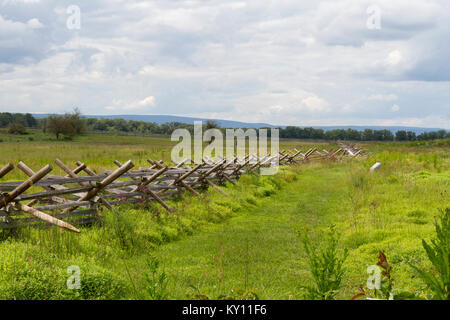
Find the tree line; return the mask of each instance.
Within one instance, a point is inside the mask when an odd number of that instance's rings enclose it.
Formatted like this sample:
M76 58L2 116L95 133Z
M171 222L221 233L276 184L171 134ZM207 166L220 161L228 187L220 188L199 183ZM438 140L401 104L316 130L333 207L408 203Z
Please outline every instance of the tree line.
M20 113L14 113L2 112L0 115L0 127L4 128L7 127L9 133L16 134L22 134L26 133L26 127L30 128L34 128L38 127L37 119L32 116L32 115L28 113L24 114Z
M370 141L418 141L440 139L450 138L450 133L445 130L441 130L421 133L417 135L415 132L411 131L399 130L394 134L389 130L379 130L367 129L360 131L353 129L335 129L326 131L322 129L296 127L292 126L289 126L283 129L280 129L280 138L313 139L336 140Z
M113 135L116 134L127 134L141 136L145 136L157 134L162 135L170 135L175 129L184 128L193 133L193 125L177 122L171 122L158 125L157 123L141 121L118 119L107 119L85 118L76 107L72 112L61 115L51 115L45 118L39 119L34 118L31 114L9 113L0 113L0 127L4 128L7 127L10 133L24 134L26 128L40 128L46 133L54 135L58 139L62 137L70 137L88 132L99 132ZM367 129L360 131L353 129L336 129L325 131L326 130L309 127L301 127L290 126L283 128L279 128L280 138L335 140L370 141L417 141L450 138L450 132L443 130L422 133L417 135L411 131L399 130L394 134L389 130L377 130ZM212 128L220 128L217 122L210 120L205 124L205 129Z

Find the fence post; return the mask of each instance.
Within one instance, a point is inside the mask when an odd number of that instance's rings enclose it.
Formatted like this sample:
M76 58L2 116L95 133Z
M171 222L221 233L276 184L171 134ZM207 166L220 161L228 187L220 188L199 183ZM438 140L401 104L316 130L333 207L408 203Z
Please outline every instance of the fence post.
M114 171L94 187L89 191L82 197L77 200L77 202L79 202L89 200L94 197L104 188L122 175L133 167L134 167L134 163L130 160L123 165L123 166L119 168ZM76 208L76 206L74 207L65 209L63 212L64 213L70 212Z
M0 169L0 178L1 178L14 169L14 165L10 163L4 166L4 167Z

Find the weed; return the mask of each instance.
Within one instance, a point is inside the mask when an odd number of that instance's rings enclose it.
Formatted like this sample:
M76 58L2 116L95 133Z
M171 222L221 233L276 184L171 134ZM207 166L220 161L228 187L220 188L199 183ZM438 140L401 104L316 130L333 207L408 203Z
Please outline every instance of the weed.
M433 272L429 272L411 264L411 267L415 270L425 283L433 292L433 299L446 300L450 300L450 208L447 208L435 223L435 227L436 239L432 239L430 244L423 240L422 239L422 244L428 258L434 268Z
M168 281L166 273L164 271L160 271L160 264L159 260L154 257L150 257L147 261L147 267L148 271L144 273L144 277L145 285L144 293L141 297L141 299L160 300L164 300L168 299L169 295L167 288Z
M305 236L303 243L306 254L308 258L308 262L313 279L314 285L305 286L304 288L307 292L305 296L306 299L315 300L334 300L341 286L342 279L345 271L342 266L348 255L346 248L341 254L338 249L338 236L333 225L331 226L326 236L325 244L319 245L314 245L309 238Z

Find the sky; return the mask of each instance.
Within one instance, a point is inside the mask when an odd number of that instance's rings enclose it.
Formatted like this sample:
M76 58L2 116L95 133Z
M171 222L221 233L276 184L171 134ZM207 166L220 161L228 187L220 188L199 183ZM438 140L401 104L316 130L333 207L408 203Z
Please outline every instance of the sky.
M49 1L41 0L0 0L0 112L63 113L77 107L88 115L155 114L190 116L250 122L263 122L278 125L393 125L450 128L450 0L280 0L273 1L193 0L138 1L130 0Z

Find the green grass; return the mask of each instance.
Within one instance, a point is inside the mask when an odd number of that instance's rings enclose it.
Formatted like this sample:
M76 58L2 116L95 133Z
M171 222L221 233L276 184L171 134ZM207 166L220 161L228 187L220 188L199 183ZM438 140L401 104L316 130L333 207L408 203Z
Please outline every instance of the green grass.
M90 134L74 137L72 141L58 140L53 136L45 134L38 130L28 129L29 135L17 135L9 134L4 130L0 130L0 166L10 163L16 164L20 161L24 161L29 167L36 171L46 164L53 164L52 174L65 175L63 171L53 163L56 157L74 169L76 160L84 162L91 169L97 172L106 169L117 168L112 161L117 160L124 162L130 159L135 163L136 167L149 165L146 159L163 160L167 163L171 163L171 148L179 142L171 142L170 137L158 136L144 137L114 136ZM324 148L338 147L325 143L316 143L297 140L281 140L279 149L286 149L301 148L305 151L312 146L320 145ZM17 168L2 179L15 180L28 178Z
M186 196L169 204L177 210L168 216L159 206L143 207L122 206L115 212L104 211L105 222L102 226L83 227L81 234L74 234L56 229L22 230L16 235L0 234L0 299L141 299L148 288L149 260L156 258L167 277L167 292L170 299L182 299L198 294L214 298L234 292L250 290L263 299L303 299L302 286L312 282L302 244L302 236L306 231L313 240L319 241L332 223L341 235L340 245L350 250L345 265L344 286L337 297L349 300L356 292L356 287L365 284L367 266L376 264L379 249L384 251L391 266L395 290L413 291L415 287L424 298L429 294L408 264L412 262L426 270L431 268L421 245L421 238L428 239L433 235L433 220L439 209L449 206L450 165L448 144L364 144L371 154L367 159L348 159L340 163L312 163L283 169L274 177L243 176L236 186L227 185L223 188L232 195L228 198L210 189L206 195L207 201ZM0 144L0 163L21 159L36 166L50 162L57 156L69 160L79 159L88 163L97 163L99 168L110 166L113 159L138 158L139 151L143 154L142 161L148 156L163 158L163 152L170 152L170 140L161 138L86 136L70 142L30 141L16 144L4 141ZM82 290L66 289L67 269L69 265L79 265L82 272ZM282 148L308 149L312 143L300 141L281 141ZM382 162L381 170L371 174L367 170L376 161ZM324 142L323 148L331 147Z

